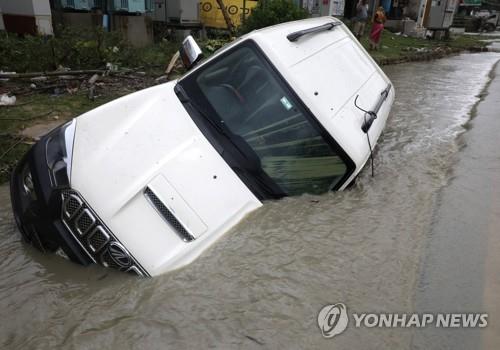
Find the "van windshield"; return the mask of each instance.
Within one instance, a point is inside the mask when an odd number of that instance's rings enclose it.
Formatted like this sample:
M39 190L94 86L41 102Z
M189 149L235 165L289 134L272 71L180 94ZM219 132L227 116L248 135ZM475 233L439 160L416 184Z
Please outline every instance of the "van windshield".
M298 195L304 193L320 194L340 186L348 171L347 157L330 136L320 125L286 84L252 41L246 41L225 53L186 77L179 82L188 96L214 120L236 137L243 140L258 157L263 171L288 195Z

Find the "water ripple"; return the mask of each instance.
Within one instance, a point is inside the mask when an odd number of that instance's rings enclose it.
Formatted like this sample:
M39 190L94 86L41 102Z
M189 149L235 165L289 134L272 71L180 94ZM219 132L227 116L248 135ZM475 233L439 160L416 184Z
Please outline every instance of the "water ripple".
M389 310L403 312L412 310L418 263L422 242L429 230L436 192L449 178L448 168L459 147L455 140L488 78L489 71L499 54L471 54L457 56L429 63L416 63L386 67L396 88L397 98L385 132L381 138L376 157L376 176L373 180L367 172L362 173L356 185L349 191L318 196L305 196L269 203L248 217L187 268L150 280L139 280L96 267L81 268L58 257L39 253L21 243L13 224L6 187L0 188L0 284L1 347L11 349L50 349L59 347L73 349L118 348L294 348L298 349L345 348L408 348L410 333L399 330L350 330L332 342L321 338L315 322L318 310L325 304L344 301L351 311Z

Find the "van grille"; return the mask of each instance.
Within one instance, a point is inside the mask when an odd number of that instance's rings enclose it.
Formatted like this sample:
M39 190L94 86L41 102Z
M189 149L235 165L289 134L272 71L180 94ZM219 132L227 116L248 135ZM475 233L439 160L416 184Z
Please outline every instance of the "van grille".
M95 253L101 250L111 240L109 235L101 226L97 226L88 236L87 238L87 242L90 249L93 253Z
M114 268L123 271L135 273L141 276L148 275L127 250L123 247L90 207L84 200L79 193L70 189L62 190L62 212L61 219L71 233L81 246L94 261L106 267Z

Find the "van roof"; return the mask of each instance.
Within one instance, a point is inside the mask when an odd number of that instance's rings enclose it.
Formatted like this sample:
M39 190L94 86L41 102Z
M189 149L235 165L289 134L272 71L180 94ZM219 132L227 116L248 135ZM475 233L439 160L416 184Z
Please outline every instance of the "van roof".
M286 37L290 34L300 31L317 27L331 23L337 23L341 24L342 22L332 17L319 17L308 19L284 23L254 31L241 38L242 40L247 39L254 39L267 53L273 52L278 59L286 66L290 66L301 61L312 54L321 50L335 42L346 37L346 32L335 27L330 30L320 31L302 36L296 41L291 41Z
M252 32L248 34L259 33L264 33L262 34L271 33L282 33L286 35L292 32L316 26L319 26L329 22L339 22L341 21L331 16L325 16L323 17L317 17L300 20L282 23L260 29L252 31Z

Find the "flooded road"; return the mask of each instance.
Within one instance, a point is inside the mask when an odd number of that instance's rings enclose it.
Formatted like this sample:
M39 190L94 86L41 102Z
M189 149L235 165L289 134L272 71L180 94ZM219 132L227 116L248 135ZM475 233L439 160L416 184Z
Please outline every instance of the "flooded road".
M470 172L481 153L481 146L490 149L495 142L480 143L484 139L499 139L488 126L475 133L483 114L492 114L491 106L481 107L489 98L475 106L481 94L487 92L492 68L500 58L498 52L462 55L427 63L416 63L385 67L396 89L397 98L387 127L378 145L374 179L366 170L352 189L341 193L287 199L269 203L249 216L188 267L157 278L142 280L96 267L82 268L52 255L44 255L21 243L10 212L8 188L0 187L0 346L7 349L97 349L239 348L342 349L346 348L397 349L426 348L498 348L499 321L494 319L499 265L495 263L500 243L493 238L500 215L498 202L499 180L498 155L479 172ZM316 323L317 314L325 304L344 302L350 312L453 312L462 310L490 312L490 327L485 333L457 330L450 336L435 330L356 328L350 325L344 333L332 339L323 339ZM483 176L492 181L482 187L469 186ZM450 338L458 334L463 343ZM453 216L461 211L468 216ZM476 117L468 124L472 112Z
M500 131L500 64L491 72L494 78L484 93L483 100L472 112L472 120L465 126L470 130L459 138L458 142L463 148L459 154L459 158L452 168L452 176L448 185L438 193L438 205L434 213L434 222L431 229L422 260L422 273L416 300L417 310L424 312L428 311L439 312L446 310L456 312L488 312L490 320L487 330L469 329L459 332L454 329L447 330L429 329L416 333L414 340L414 348L426 349L438 343L441 349L469 349L478 348L480 343L484 349L498 348L500 344L500 304L497 299L500 292L500 238L499 234L500 223Z

